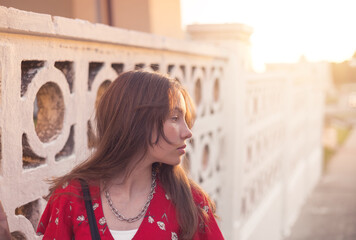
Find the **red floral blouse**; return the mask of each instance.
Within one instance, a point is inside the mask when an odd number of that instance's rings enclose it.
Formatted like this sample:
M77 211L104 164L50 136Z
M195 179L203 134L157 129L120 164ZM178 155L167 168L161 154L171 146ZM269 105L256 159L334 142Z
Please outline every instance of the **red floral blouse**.
M56 190L54 195L50 199L42 216L37 229L37 234L44 235L43 240L66 239L71 240L73 237L77 240L85 239L86 240L91 238L87 215L84 200L78 196L82 196L80 181L73 181L69 184L64 184L61 188ZM148 208L143 220L132 240L158 240L179 240L179 226L177 222L175 208L157 179L157 184L153 198ZM209 214L209 221L208 226L202 227L196 233L193 240L219 240L224 239L213 215L205 201L198 194L194 194L195 202ZM90 193L92 197L93 208L99 231L102 240L114 240L109 230L103 213L100 195L100 190L98 186L90 186Z

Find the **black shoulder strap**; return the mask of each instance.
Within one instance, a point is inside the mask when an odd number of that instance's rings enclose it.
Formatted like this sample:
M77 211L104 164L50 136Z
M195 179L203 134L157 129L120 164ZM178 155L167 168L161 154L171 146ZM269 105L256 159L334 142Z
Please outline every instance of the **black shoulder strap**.
M90 227L91 235L93 240L100 240L100 237L98 229L97 224L93 210L93 207L90 194L88 185L87 184L84 180L80 179L80 181L82 188L85 204L86 209L88 218L88 222Z

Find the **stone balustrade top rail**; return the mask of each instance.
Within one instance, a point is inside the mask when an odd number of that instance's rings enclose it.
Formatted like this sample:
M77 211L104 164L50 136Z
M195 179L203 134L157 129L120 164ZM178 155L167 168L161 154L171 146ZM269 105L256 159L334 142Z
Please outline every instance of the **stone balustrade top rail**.
M95 24L84 20L76 19L75 20L63 17L53 16L46 14L41 14L19 10L14 8L7 8L0 5L0 31L3 32L45 36L77 40L81 40L123 45L132 46L143 48L155 49L199 55L212 56L216 58L227 58L229 53L225 50L212 45L199 42L189 41L176 39L147 33L113 27L102 24Z

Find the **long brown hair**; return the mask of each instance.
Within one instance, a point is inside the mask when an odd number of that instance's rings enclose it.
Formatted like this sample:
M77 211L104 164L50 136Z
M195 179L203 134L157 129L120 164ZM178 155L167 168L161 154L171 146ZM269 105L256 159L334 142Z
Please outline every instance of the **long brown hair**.
M194 118L194 106L188 93L178 81L162 74L145 71L130 71L121 74L108 88L101 98L96 110L97 135L95 143L95 151L91 157L77 166L69 173L51 181L49 197L60 186L73 179L83 179L91 183L98 184L99 180L108 181L119 174L123 174L126 178L131 172L130 166L136 166L132 162L133 157L139 150L144 155L136 161L140 161L147 152L149 147L157 143L161 136L168 141L163 131L163 125L179 92L183 95L187 109L185 119L189 128L193 126ZM157 162L157 174L163 187L176 207L177 216L181 231L181 239L191 239L197 230L199 221L207 222L208 218L205 211L196 205L192 194L192 190L206 199L214 213L216 208L205 192L192 180L187 177L183 169L179 166L173 166ZM156 140L152 142L152 135L158 136ZM156 135L152 132L156 130Z

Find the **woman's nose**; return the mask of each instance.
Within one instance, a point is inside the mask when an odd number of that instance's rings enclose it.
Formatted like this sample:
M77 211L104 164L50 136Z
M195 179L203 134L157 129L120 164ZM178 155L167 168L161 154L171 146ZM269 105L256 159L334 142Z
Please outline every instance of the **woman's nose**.
M183 124L185 125L183 130L182 133L182 138L184 139L188 139L192 137L192 132L187 125L188 124Z

